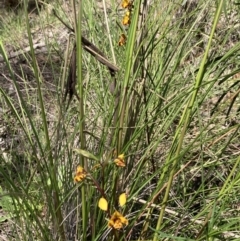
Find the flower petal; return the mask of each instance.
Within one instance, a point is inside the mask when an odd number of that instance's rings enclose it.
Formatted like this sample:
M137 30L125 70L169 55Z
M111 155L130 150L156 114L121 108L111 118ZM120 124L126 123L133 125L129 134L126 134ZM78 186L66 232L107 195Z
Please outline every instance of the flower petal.
M102 197L102 199L101 197L98 203L98 206L101 210L106 211L108 210L108 203L106 199Z
M124 159L124 154L120 154L119 156L118 154L118 159L124 160L122 159Z
M125 205L127 200L127 198L126 193L122 193L119 197L119 204L121 207Z

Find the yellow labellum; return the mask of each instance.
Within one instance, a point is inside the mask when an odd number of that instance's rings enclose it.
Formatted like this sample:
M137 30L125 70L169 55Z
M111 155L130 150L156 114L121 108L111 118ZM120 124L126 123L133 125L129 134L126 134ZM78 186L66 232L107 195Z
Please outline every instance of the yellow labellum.
M102 197L102 199L101 197L98 203L98 206L101 210L106 211L108 210L108 203L106 199Z
M122 193L119 197L119 204L121 207L125 205L127 200L127 198L126 193Z

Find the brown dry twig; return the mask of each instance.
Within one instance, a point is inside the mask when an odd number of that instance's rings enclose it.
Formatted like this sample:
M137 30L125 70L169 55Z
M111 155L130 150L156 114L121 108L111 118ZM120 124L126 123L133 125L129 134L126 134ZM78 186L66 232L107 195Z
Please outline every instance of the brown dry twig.
M84 51L85 50L93 56L102 64L106 66L109 70L111 76L114 77L116 72L119 71L119 68L110 62L102 51L86 38L82 36L81 38L83 47ZM68 106L74 94L75 95L76 95L79 100L79 98L77 95L75 87L76 85L76 42L75 42L71 57L71 61L70 62L68 79L66 84L66 88L64 97L64 101L66 101L67 96L69 95ZM70 31L74 33L74 29L72 28L61 19L57 14L55 10L53 10L53 13L62 24L67 27Z

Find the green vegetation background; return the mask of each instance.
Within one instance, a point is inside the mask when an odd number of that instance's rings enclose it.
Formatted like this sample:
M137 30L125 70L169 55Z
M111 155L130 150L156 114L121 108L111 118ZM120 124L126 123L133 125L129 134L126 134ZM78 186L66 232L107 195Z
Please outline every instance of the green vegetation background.
M240 104L239 53L240 47L239 2L222 0L154 1L134 0L133 5L123 8L121 1L95 1L45 2L30 9L26 0L12 9L1 9L0 22L0 194L0 239L7 240L155 240L240 240L239 199L239 167L240 157L239 114ZM129 222L118 230L109 228L107 223L117 209ZM74 182L78 165L84 167L84 179L78 183ZM101 196L106 199L108 207L106 212L97 207ZM121 207L117 200L122 192L127 194L127 203ZM118 167L114 161L124 153L123 167ZM126 37L126 44L120 47L119 38L123 33ZM122 20L129 10L129 24L123 25ZM82 36L88 39L91 44L84 42Z

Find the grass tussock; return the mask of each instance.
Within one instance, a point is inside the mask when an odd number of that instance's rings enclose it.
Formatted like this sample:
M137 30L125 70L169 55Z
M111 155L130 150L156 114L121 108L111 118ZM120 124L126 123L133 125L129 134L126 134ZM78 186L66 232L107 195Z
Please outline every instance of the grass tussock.
M133 0L118 1L80 1L43 3L43 7L36 6L35 13L29 12L26 0L19 7L0 16L0 134L0 222L1 230L0 237L4 240L115 240L240 240L239 225L239 147L240 140L239 129L239 71L238 58L240 47L239 43L238 4L232 1L209 1L197 0L168 2Z

